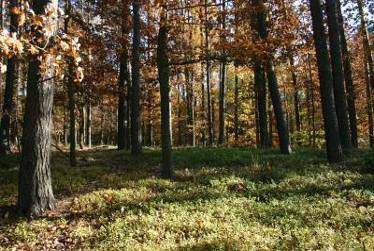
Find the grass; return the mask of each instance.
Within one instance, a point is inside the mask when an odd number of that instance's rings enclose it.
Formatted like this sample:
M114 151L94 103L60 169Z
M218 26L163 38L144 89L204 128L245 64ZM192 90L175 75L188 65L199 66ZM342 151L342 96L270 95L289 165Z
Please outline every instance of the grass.
M79 168L70 168L65 157L56 153L53 159L54 190L59 202L57 209L40 218L31 221L14 217L4 212L0 217L0 249L70 249L133 250L194 250L303 249L374 250L374 153L367 151L356 151L348 154L344 163L337 165L330 165L325 162L323 153L315 150L301 149L291 156L283 156L272 150L266 151L244 148L229 148L203 149L188 148L176 150L173 159L177 178L173 181L159 179L160 152L147 149L140 158L133 158L128 153L112 150L98 150L79 153ZM6 207L16 203L17 181L17 158L13 156L0 160L0 207Z

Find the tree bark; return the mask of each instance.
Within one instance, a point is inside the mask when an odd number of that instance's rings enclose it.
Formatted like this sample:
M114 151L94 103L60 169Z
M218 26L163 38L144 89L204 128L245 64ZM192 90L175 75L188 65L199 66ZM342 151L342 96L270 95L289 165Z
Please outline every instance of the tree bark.
M327 20L329 31L330 55L332 70L334 90L335 104L336 112L338 120L339 129L341 144L344 149L349 149L352 147L351 140L347 108L347 101L345 91L343 70L341 52L341 46L339 33L339 29L337 17L337 8L336 1L340 0L326 0L326 6Z
M235 143L237 146L239 139L239 89L238 84L239 78L238 80L237 70L235 66L235 74L234 93L234 135Z
M140 0L132 0L133 16L133 31L132 54L132 74L131 99L131 152L134 156L140 154L142 150L140 132L140 69L140 8Z
M350 53L348 49L345 33L344 26L344 22L341 7L340 0L337 0L337 12L339 29L340 41L342 50L343 68L347 98L349 121L351 137L352 146L356 148L358 147L358 142L357 119L357 115L355 102L356 98L355 91L355 86L353 81L352 72Z
M54 208L55 201L52 189L52 183L50 165L50 153L52 121L53 95L54 84L51 78L54 73L53 63L54 59L51 55L43 55L41 51L39 54L30 56L29 63L26 105L24 118L23 139L23 143L19 176L19 188L18 207L21 213L30 216L38 216L46 210ZM45 14L45 9L48 3L53 5L57 10L58 0L49 1L45 0L32 0L31 4L33 11L38 15ZM31 29L36 36L39 47L43 47L48 42L42 33L41 28L34 25ZM40 56L45 56L44 63L49 66L43 74L41 72L41 61L37 58ZM51 23L55 21L50 18Z
M118 107L117 130L117 146L119 150L122 150L129 147L130 144L128 134L129 134L128 129L129 120L128 117L128 107L129 105L128 100L130 85L130 75L128 67L129 58L128 51L128 46L126 38L130 32L129 26L129 22L128 18L130 15L129 11L129 7L125 1L122 6L123 19L122 20L122 36L124 45L122 47L122 51L120 54L120 69L118 81Z
M213 120L212 108L211 87L210 76L211 78L211 63L208 56L209 52L209 29L207 4L207 0L205 0L205 37L206 67L206 78L207 100L207 114L208 136L208 146L212 146L214 142Z
M277 123L277 128L280 146L281 153L286 154L290 154L292 151L290 145L288 130L282 105L278 84L274 69L273 63L270 57L265 60L265 64L264 64L268 81L268 85L270 94ZM268 35L266 24L266 20L265 9L264 4L262 0L254 0L255 7L261 7L261 10L256 13L256 26L259 38L266 39Z
M157 57L158 77L160 83L161 105L161 125L162 137L161 141L162 147L162 176L166 178L171 178L173 174L172 166L172 162L171 129L171 117L170 100L169 71L169 61L167 53L167 35L166 18L162 16L160 26L158 37ZM164 13L161 15L167 15Z
M300 103L299 92L297 82L297 77L294 68L294 59L292 55L290 53L289 57L291 69L292 80L294 91L294 109L295 117L296 131L299 133L301 130L301 124L300 107Z
M318 69L320 83L320 87L322 106L325 127L325 134L327 150L327 157L330 162L338 162L342 160L342 151L340 143L339 130L335 106L333 88L333 80L327 45L325 30L323 22L323 17L320 0L309 0L312 19L313 30L313 34L316 52Z
M267 108L267 104L266 106L267 101L266 92L266 81L264 71L262 66L259 60L255 58L255 68L254 72L255 82L255 86L257 95L257 99L258 117L259 131L260 147L265 149L269 147L268 123Z
M0 124L0 154L6 154L10 152L10 130L11 118L14 107L13 97L15 88L16 76L16 69L17 59L16 55L13 55L7 59L7 68L5 86L5 90L3 102L3 112ZM10 24L9 30L11 35L17 32L18 28L18 15L12 10L18 7L19 3L18 0L12 0L9 2Z
M363 3L362 0L357 0L358 7L361 23L361 32L363 45L364 55L364 63L366 86L368 103L367 107L368 113L368 121L369 127L368 125L369 135L369 142L371 147L374 148L374 128L373 115L374 99L372 93L374 89L374 77L373 60L371 52L371 48L368 31L367 29Z
M222 146L225 142L225 107L226 79L226 59L223 59L221 63L220 70L220 74L219 95L219 131L218 144ZM222 29L225 30L226 28L226 0L221 0L222 8ZM225 37L221 35L222 41L220 42L225 43ZM224 49L221 53L224 58Z
M86 115L85 132L86 139L85 141L88 148L92 148L92 117L91 104L89 100L86 105Z

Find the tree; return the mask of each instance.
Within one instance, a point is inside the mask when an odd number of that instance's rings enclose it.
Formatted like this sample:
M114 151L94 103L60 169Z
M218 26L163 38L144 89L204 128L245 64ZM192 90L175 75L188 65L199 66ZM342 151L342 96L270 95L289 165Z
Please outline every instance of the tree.
M173 173L172 169L171 154L172 156L171 137L171 116L170 103L169 68L169 61L167 53L167 37L168 35L166 23L166 11L163 7L162 11L159 32L158 36L157 57L158 79L160 84L161 104L161 134L162 156L162 176L166 178L171 178Z
M278 83L274 69L273 61L270 54L269 58L265 58L264 67L268 81L268 85L269 91L273 106L275 117L276 117L278 134L280 143L280 149L283 154L290 154L292 151L290 145L288 131L287 127L281 99L279 90ZM254 0L255 6L259 8L256 14L256 27L258 34L259 38L264 39L268 38L268 33L266 25L266 20L265 9L264 4L262 0Z
M351 148L351 140L349 127L347 107L347 103L344 84L344 79L341 52L341 47L337 14L337 6L336 1L340 0L326 0L326 6L327 20L329 31L330 55L332 71L334 91L336 114L337 114L339 129L341 143L343 148L347 149Z
M367 103L368 117L369 141L372 148L374 147L374 127L373 116L374 98L372 97L372 93L374 89L374 69L373 60L370 47L370 42L366 25L366 23L363 4L362 0L357 0L358 7L361 23L361 32L364 54L364 64L366 84L367 96Z
M29 62L27 86L27 95L24 119L22 148L19 178L18 207L21 212L29 216L39 215L48 209L52 209L55 205L55 201L52 189L50 162L50 154L52 119L53 96L54 84L53 77L54 71L53 65L54 55L40 53L30 56ZM48 4L57 11L58 0L34 0L30 2L32 8L36 15L46 15ZM50 42L51 38L45 36L42 25L33 24L31 29L36 38L36 46L42 48ZM56 27L54 23L58 20L50 13L47 17L47 25L51 27ZM49 66L42 72L42 63L39 57L44 57L43 62Z
M341 7L340 0L336 1L337 6L337 10L339 30L340 39L342 51L343 67L345 84L347 96L347 100L349 119L352 146L356 148L358 147L358 139L357 120L357 116L355 100L356 100L355 87L353 80L350 53L348 49L344 27L344 22Z
M312 19L313 33L316 54L320 85L320 89L324 122L324 125L328 160L331 162L338 162L342 160L342 151L340 141L338 124L334 100L333 85L333 80L326 39L325 29L323 23L323 17L320 0L309 0Z
M140 154L142 149L140 137L140 41L140 0L132 0L133 18L133 30L132 53L132 62L131 60L132 68L132 73L131 98L131 152L134 156Z
M4 154L10 151L10 128L11 118L14 107L13 97L15 88L17 57L16 55L12 55L11 57L7 59L7 65L6 80L4 97L2 110L3 112L0 123L0 154ZM18 21L19 17L15 10L19 5L18 0L12 0L9 2L10 24L9 30L12 37L17 32L18 28Z
M118 91L119 95L118 102L118 116L117 139L118 149L122 150L126 148L130 145L130 141L129 136L127 125L129 122L128 114L127 110L129 105L127 101L127 96L129 96L130 84L130 76L128 68L128 61L129 61L127 41L126 37L129 33L129 24L128 20L129 12L129 8L127 4L123 4L122 8L123 8L122 33L123 40L122 43L122 49L120 55L120 69L118 81Z

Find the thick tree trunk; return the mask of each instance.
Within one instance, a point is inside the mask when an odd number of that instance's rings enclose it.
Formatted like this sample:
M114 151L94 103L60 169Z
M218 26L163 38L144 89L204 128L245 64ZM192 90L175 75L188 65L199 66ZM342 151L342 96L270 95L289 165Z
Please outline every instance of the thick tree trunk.
M163 177L167 178L171 178L173 174L172 167L172 160L171 131L171 121L170 97L169 74L169 61L167 53L167 30L164 17L162 17L159 32L158 39L157 56L158 78L160 83L161 103L161 125L162 137L161 141L162 147L162 173Z
M117 146L119 150L127 148L127 150L130 145L129 135L128 128L129 121L128 114L129 108L128 96L129 98L130 80L130 75L128 67L129 58L128 51L127 39L124 38L128 36L130 31L128 18L130 14L129 9L127 2L124 2L122 6L122 11L123 15L122 20L122 35L124 39L123 43L125 43L122 48L122 53L120 53L120 69L118 81L118 107L117 130Z
M355 88L352 75L352 71L350 54L347 43L345 33L344 26L344 22L341 7L340 0L336 0L339 30L340 40L342 51L343 67L345 83L346 90L347 96L347 100L349 119L352 146L356 148L358 147L358 141L357 120L357 115L355 101L356 97L355 92Z
M14 107L13 101L14 91L17 88L15 87L17 58L14 54L12 57L8 58L7 67L5 86L5 90L2 109L3 111L0 124L0 154L5 154L10 152L10 130L11 118ZM18 0L12 0L9 2L10 24L9 30L11 37L18 29L18 15L12 10L18 7L19 3Z
M140 0L133 0L132 4L133 12L133 31L132 54L132 74L131 99L131 152L134 156L140 154L142 150L140 132L140 69L140 8Z
M118 90L119 94L118 107L117 142L118 149L120 150L125 149L128 144L126 136L127 124L128 122L126 116L127 109L126 90L128 90L128 84L126 87L126 83L128 83L129 76L128 67L128 56L126 51L124 51L121 57L120 70L118 82Z
M339 33L339 29L337 17L337 8L336 1L340 0L326 0L326 9L328 26L329 30L330 54L332 70L334 89L335 105L339 128L340 137L341 143L343 148L348 149L352 147L350 133L348 116L347 107L347 101L345 91L343 70L341 52L341 46Z
M23 136L23 143L19 176L19 190L18 205L20 212L29 216L39 215L48 209L54 208L55 204L55 200L53 195L50 165L50 154L52 119L53 97L54 82L51 78L54 73L53 63L54 59L51 55L45 55L44 63L49 66L43 74L41 72L41 63L38 57L42 55L31 55L29 62L27 93L24 121ZM45 14L45 8L50 1L33 0L31 3L32 8L37 15ZM40 41L45 39L42 35L40 28L34 26L32 29ZM52 0L51 4L57 9L58 1ZM48 41L44 41L43 44L37 44L41 47Z
M329 162L338 162L342 160L342 151L340 143L339 130L335 106L333 88L333 81L327 45L325 30L323 23L323 17L320 0L309 0L312 19L314 40L316 52L318 69L320 82L320 87L322 106L325 128L325 134L327 149L327 154Z

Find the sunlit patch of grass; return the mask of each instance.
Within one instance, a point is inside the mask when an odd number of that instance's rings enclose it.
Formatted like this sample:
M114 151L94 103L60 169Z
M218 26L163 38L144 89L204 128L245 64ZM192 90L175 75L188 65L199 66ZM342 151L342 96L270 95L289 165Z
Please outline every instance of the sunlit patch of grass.
M372 152L364 151L349 153L346 161L339 165L328 165L321 151L301 149L291 156L282 156L273 150L264 151L244 148L189 149L176 149L173 160L177 177L173 180L158 179L160 156L158 151L146 150L140 158L135 158L124 152L112 150L80 153L81 165L76 168L67 167L67 161L55 159L53 171L55 192L60 201L61 212L35 220L9 219L0 224L0 246L7 248L50 248L152 250L179 249L184 250L303 249L359 249L374 250L374 175L370 165ZM9 176L11 181L2 184L4 199L0 201L0 205L8 205L16 193L16 171L4 170L5 176Z

